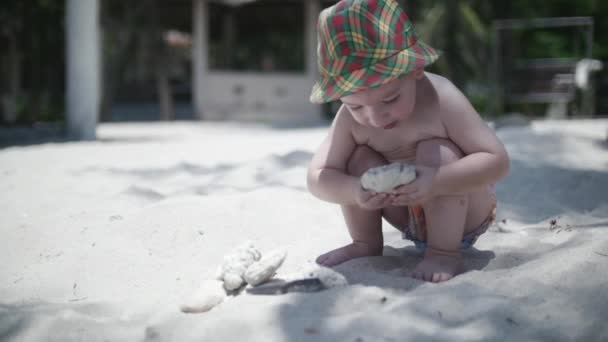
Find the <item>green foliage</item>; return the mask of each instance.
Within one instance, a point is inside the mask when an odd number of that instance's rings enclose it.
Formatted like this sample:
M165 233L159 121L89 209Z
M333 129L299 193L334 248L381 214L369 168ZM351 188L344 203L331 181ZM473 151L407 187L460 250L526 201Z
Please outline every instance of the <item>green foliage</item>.
M556 17L589 16L594 18L595 28L593 58L602 60L608 65L608 35L602 34L608 31L608 1L600 0L582 0L574 2L570 0L532 1L523 0L503 1L471 0L406 0L401 1L409 15L414 19L416 29L422 38L433 46L442 50L444 54L430 70L441 74L451 79L459 88L463 89L478 111L483 112L487 109L487 97L490 96L489 88L492 78L492 22L498 19L514 19ZM517 55L528 58L584 58L584 35L580 32L568 32L552 29L520 32L514 32L514 40L519 43Z
M16 41L21 69L19 94L15 100L17 104L17 121L23 123L32 123L38 121L61 120L62 116L64 79L64 27L65 0L34 0L30 1L0 1L0 44L12 39ZM5 65L9 63L3 53L0 57ZM10 82L7 78L2 78L0 82L5 83ZM3 85L0 89L6 91L7 86ZM3 52L9 50L2 47Z
M547 31L540 31L536 32L528 32L526 37L522 37L522 41L526 42L523 54L524 58L544 58L553 57L557 58L573 57L573 52L568 43L559 33ZM582 57L582 53L579 52L579 57Z
M212 4L210 8L210 66L214 69L225 69L247 71L268 71L303 72L305 67L304 38L304 17L293 13L303 13L303 3L265 0L235 7L217 4ZM235 24L230 31L225 25L231 22Z

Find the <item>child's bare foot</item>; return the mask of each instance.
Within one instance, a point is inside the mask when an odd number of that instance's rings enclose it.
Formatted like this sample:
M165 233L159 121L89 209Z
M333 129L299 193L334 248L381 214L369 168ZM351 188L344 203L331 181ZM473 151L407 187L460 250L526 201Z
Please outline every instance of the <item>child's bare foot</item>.
M382 247L373 247L367 244L358 242L354 242L352 243L337 249L328 252L318 257L315 261L320 265L328 267L342 263L351 259L369 256L375 256L382 255Z
M464 268L460 251L448 251L427 247L424 258L409 275L413 278L436 283L446 281L463 272Z

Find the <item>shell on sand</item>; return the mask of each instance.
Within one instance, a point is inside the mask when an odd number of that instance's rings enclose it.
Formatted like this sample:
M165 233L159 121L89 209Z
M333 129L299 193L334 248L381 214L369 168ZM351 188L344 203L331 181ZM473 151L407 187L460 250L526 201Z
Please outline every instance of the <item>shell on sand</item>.
M349 285L348 281L343 275L336 271L330 268L317 265L312 265L294 273L282 276L285 280L289 282L303 279L318 278L321 282L325 288L341 287Z
M335 271L330 268L324 267L319 267L310 271L311 275L319 278L325 287L330 288L334 287L347 286L348 282L346 278L341 274Z
M243 277L249 266L261 258L261 254L252 242L248 241L234 250L231 254L225 256L222 265L218 268L217 280L224 280L224 288L229 291L234 291L246 283Z
M274 250L265 255L258 261L249 266L244 276L245 281L252 286L258 285L272 278L285 259L287 254L286 250Z
M416 170L414 164L402 162L396 162L391 164L369 169L361 177L361 184L364 189L374 191L379 193L388 192L399 186L412 182L416 177Z
M200 313L208 311L222 302L226 296L223 286L223 281L209 279L202 282L199 288L193 295L186 299L180 307L181 311L185 313Z

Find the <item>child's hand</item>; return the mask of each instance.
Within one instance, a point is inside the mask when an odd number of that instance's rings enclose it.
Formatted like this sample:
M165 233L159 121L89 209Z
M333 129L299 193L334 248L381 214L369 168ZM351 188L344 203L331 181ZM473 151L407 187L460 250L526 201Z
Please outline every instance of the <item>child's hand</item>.
M435 196L434 181L435 174L437 173L437 168L422 166L416 166L417 178L411 183L397 187L391 193L393 197L392 204L395 206L404 206L421 205Z
M356 201L359 207L363 209L370 210L375 210L390 206L394 197L387 193L377 193L366 190L359 186L356 196Z

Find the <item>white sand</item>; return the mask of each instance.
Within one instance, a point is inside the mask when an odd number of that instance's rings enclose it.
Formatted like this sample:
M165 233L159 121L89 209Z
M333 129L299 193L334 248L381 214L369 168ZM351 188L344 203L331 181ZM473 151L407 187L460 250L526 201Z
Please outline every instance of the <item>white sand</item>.
M608 120L559 122L535 122L531 128L502 129L499 133L512 157L512 174L498 186L500 224L483 236L466 258L470 271L444 284L427 284L403 276L420 258L409 242L401 241L399 232L387 226L385 256L353 260L336 268L351 282L349 286L311 294L289 294L278 296L258 296L242 293L204 314L183 314L178 309L183 298L196 290L201 279L212 278L224 255L246 240L254 240L263 252L282 246L290 252L278 274L290 274L311 267L316 255L349 241L338 207L313 198L305 189L305 167L327 128L299 129L274 129L263 126L211 123L101 125L98 142L54 144L0 149L0 340L19 341L308 341L501 340L608 340L608 146L605 142ZM558 228L550 229L551 219L557 219Z

